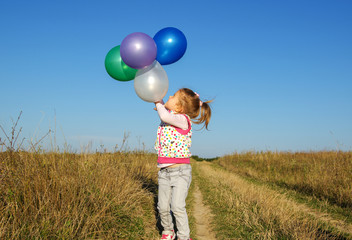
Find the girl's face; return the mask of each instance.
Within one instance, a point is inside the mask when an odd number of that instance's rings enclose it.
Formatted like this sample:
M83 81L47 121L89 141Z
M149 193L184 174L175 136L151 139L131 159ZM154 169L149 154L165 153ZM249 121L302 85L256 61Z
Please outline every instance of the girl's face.
M181 93L177 92L172 96L170 96L168 100L165 104L165 107L170 110L177 111L175 112L179 112L181 111L179 97L180 99L180 94Z

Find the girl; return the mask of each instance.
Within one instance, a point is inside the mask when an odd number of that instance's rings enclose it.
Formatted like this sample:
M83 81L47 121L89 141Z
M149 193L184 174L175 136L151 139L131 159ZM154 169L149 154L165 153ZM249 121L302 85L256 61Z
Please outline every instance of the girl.
M162 236L161 240L172 240L176 237L170 211L171 210L176 220L177 231L178 240L191 240L185 201L192 178L190 162L191 152L190 153L192 130L192 126L191 122L198 124L204 123L205 128L208 129L208 124L211 117L211 110L209 104L212 101L202 102L198 94L187 88L182 88L169 98L165 105L160 101L155 103L161 122L157 132L157 139L155 144L155 148L158 152L158 166L160 170L158 173L158 208L163 228Z

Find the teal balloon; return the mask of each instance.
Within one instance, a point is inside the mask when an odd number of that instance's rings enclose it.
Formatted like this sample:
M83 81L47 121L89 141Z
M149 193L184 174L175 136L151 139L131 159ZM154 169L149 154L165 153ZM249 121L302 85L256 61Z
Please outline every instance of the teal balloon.
M105 60L105 68L107 72L110 76L116 80L121 81L129 81L134 79L137 72L137 69L132 68L125 64L122 59L120 53L120 45L118 45L110 50L107 54Z

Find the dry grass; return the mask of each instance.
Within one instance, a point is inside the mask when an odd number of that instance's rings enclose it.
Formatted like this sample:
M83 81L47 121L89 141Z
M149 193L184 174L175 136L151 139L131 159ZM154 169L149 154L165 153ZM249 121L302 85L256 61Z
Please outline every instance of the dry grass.
M156 226L154 203L154 194L156 190L157 169L155 166L156 156L148 153L126 153L120 152L112 154L84 154L52 153L2 152L0 158L0 239L156 239L159 235Z
M323 215L319 216L305 206L287 198L285 196L263 185L261 186L252 183L231 172L218 168L213 164L204 162L194 164L195 173L204 196L212 208L215 218L214 224L218 239L345 239L350 237L351 225L348 229L328 221Z
M344 208L352 208L352 152L339 152L308 152L288 153L280 152L250 152L238 154L238 153L222 157L218 160L220 165L243 176L247 176L257 179L261 181L273 183L291 189L325 200Z

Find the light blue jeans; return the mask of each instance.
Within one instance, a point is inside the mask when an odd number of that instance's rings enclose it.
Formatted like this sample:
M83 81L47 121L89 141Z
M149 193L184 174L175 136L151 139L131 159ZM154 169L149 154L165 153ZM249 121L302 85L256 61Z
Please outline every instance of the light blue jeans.
M187 213L186 210L186 202L185 202L191 182L192 178L192 169L190 164L185 164L178 167L161 169L158 173L158 207L159 213L161 220L161 224L163 227L165 233L173 230L174 228L170 211L171 210L176 220L176 224L178 231L177 233L178 239L188 239L190 236L190 232Z

